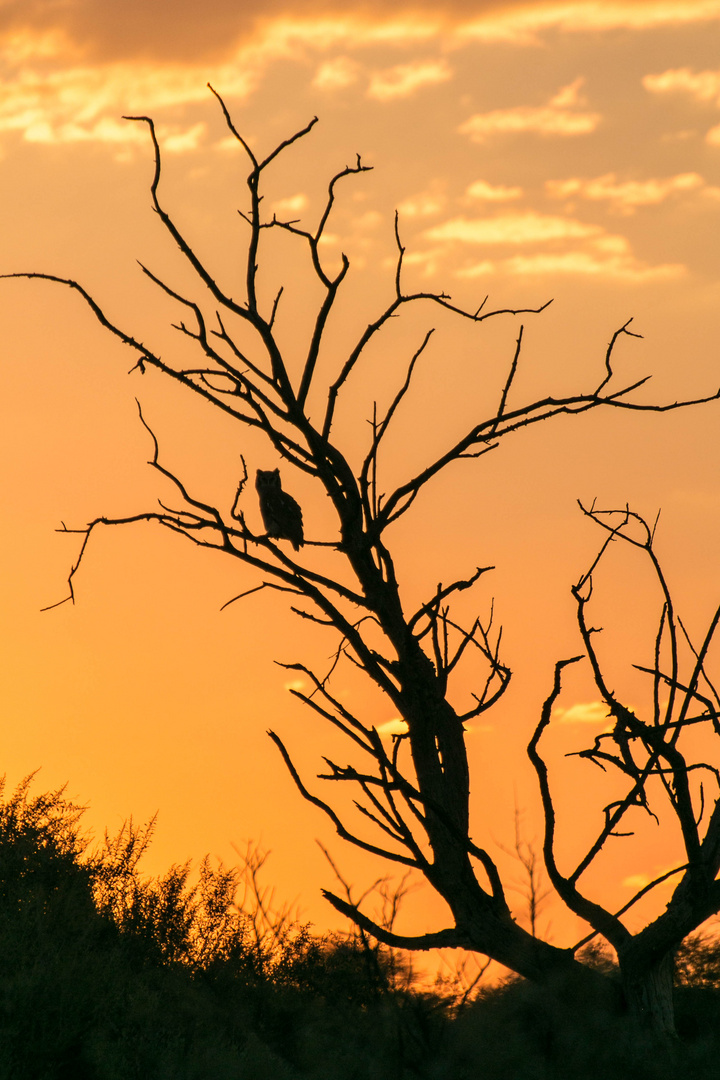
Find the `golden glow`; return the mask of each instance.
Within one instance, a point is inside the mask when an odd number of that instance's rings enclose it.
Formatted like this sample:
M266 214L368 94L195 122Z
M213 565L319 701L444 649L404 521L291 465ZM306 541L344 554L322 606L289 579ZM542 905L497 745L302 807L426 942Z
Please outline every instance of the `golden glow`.
M444 439L497 406L522 321L525 344L508 408L536 389L598 384L608 339L632 315L643 339L619 344L617 379L654 378L641 392L665 399L716 388L720 277L715 241L720 213L720 75L707 43L720 18L720 0L494 3L418 1L408 13L387 4L317 8L270 0L256 20L239 4L183 5L178 34L169 33L166 4L129 7L121 43L111 41L113 5L92 0L109 22L72 24L82 5L45 4L46 26L19 25L0 39L0 155L4 270L36 268L78 277L122 324L171 355L183 339L165 326L187 316L135 274L137 256L182 292L188 282L147 203L153 157L146 127L121 120L123 114L153 115L165 158L161 196L183 230L238 300L243 296L247 160L205 86L209 80L225 98L240 132L261 155L318 115L318 126L268 170L263 213L317 227L331 177L361 156L375 171L339 182L320 251L330 267L346 252L351 265L317 365L325 376L395 293L394 211L399 212L403 289L448 293L463 307L532 308L555 298L547 312L458 327L431 306L389 321L386 336L349 381L338 430L353 454L368 435L373 400L387 407L426 328L437 326L387 440L385 489ZM134 512L162 497L145 464L151 451L137 420L135 393L159 416L163 452L222 498L235 490L239 453L254 467L257 445L219 422L188 446L198 418L180 398L134 372L128 350L113 348L75 298L46 286L3 282L0 291L3 332L3 534L4 597L3 753L10 780L42 763L41 783L71 782L72 794L91 804L97 828L160 811L156 867L210 850L233 859L231 845L255 836L274 849L271 873L282 896L297 896L320 928L334 918L317 895L328 876L311 838L334 844L333 829L300 799L263 733L275 727L298 755L311 790L332 799L316 778L323 752L345 756L289 692L311 693L310 681L273 666L274 658L329 668L337 642L285 617L278 596L252 595L220 613L224 601L258 582L148 529L97 538L78 576L78 603L38 616L38 608L56 599L77 553L76 537L55 535L60 520L79 527L99 513ZM579 649L567 589L595 548L575 505L579 496L664 511L657 538L693 620L706 597L718 595L717 410L644 423L617 414L520 435L516 450L465 463L417 500L417 528L392 534L403 590L413 600L481 563L498 567L477 603L484 616L493 594L515 678L507 711L483 715L469 744L476 820L497 822L493 839L512 843L514 785L521 805L535 807L538 795L523 756L557 659ZM261 236L260 287L268 306L283 283L277 326L295 361L319 299L307 277L307 243L270 229ZM590 685L569 685L549 730L562 769L565 753L608 723ZM403 728L390 710L338 668L336 688L385 739ZM626 626L632 612L601 620L619 665L647 662L650 643ZM299 484L309 537L327 519ZM638 880L671 855L647 848ZM348 857L358 887L378 871ZM584 775L574 761L566 795L570 806ZM477 689L471 663L458 697ZM567 842L579 843L580 822L570 819ZM218 39L200 38L212 15ZM603 886L617 891L624 869Z

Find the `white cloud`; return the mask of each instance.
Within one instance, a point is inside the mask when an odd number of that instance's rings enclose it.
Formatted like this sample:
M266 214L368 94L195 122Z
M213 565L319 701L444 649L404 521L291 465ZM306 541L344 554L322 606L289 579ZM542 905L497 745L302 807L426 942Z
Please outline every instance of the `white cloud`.
M75 143L87 141L96 141L106 143L147 143L147 133L137 125L104 117L91 124L83 126L78 124L68 123L54 126L46 121L36 119L30 120L24 130L24 140L33 143Z
M561 88L550 100L549 104L555 108L564 109L587 103L585 97L580 94L581 87L583 86L585 81L583 77L579 77L571 83Z
M491 260L485 260L462 267L455 272L454 277L461 279L469 279L484 278L497 273L499 269L499 265L495 262Z
M162 127L158 131L159 136L162 140L163 151L173 153L182 153L196 150L207 129L205 122L199 122L184 131L177 131L168 134L164 133Z
M343 12L330 16L294 17L285 13L266 20L248 50L271 56L297 57L299 49L305 47L318 50L326 50L333 47L388 45L405 46L431 40L440 36L443 28L442 21L430 14L426 16L419 12L409 16L401 15L393 19L372 17Z
M492 275L506 275L512 277L553 277L562 276L591 277L640 285L645 283L677 279L686 273L686 267L681 264L662 264L655 266L648 266L630 255L605 255L600 251L589 250L558 253L541 253L514 256L503 260L484 260L464 266L455 272L454 276L460 279L486 278Z
M307 196L303 193L297 193L297 194L276 200L271 205L271 209L276 213L281 215L290 214L296 214L301 212L307 208L308 204Z
M696 72L689 68L670 69L660 74L650 74L643 77L642 84L649 92L658 94L682 92L687 93L697 101L702 102L713 101L720 106L720 71L704 71Z
M311 85L321 90L332 91L345 88L357 82L360 67L357 62L345 56L340 56L321 64L317 71Z
M649 92L657 94L678 93L685 93L699 103L709 102L720 108L720 70L695 71L689 68L668 69L663 73L645 76L642 81L644 86ZM710 145L720 145L720 124L710 129L705 136L705 141Z
M601 121L601 114L571 110L581 103L578 91L584 80L580 78L567 86L563 87L543 106L520 106L475 114L458 127L459 133L468 135L474 142L482 142L493 135L531 132L544 136L573 137L592 133Z
M466 189L465 195L472 200L495 202L510 201L519 198L523 195L523 188L516 186L510 187L502 185L493 185L483 180L477 180L470 184Z
M657 865L652 873L639 872L626 877L621 881L622 886L634 891L638 891L648 885L659 877L672 871L677 870L677 864L665 864L661 865ZM658 888L674 888L674 883L678 880L673 877L669 877L663 882L659 883Z
M533 210L485 218L475 218L457 217L427 230L424 235L433 241L455 241L472 244L514 245L561 240L593 237L603 232L600 226L581 222L572 218L539 214Z
M577 703L569 708L557 706L553 709L553 717L564 723L587 723L608 725L609 718L607 703L599 701L594 701L583 703Z
M151 114L163 108L208 101L207 70L185 65L155 66L141 63L125 64L118 63L99 67L70 66L51 72L21 67L0 83L0 133L17 132L25 141L55 143L94 142L129 145L149 140L139 125L119 120L120 115ZM255 83L249 69L233 64L215 70L228 97L246 97ZM195 149L204 132L204 125L199 124L187 129L174 125L158 125L158 134L171 141L166 148L173 152Z
M469 22L459 28L458 37L489 42L502 41L519 45L535 45L539 43L541 32L553 29L566 33L594 33L622 28L639 31L659 27L720 20L720 0L613 0L577 0L571 2L541 4L531 8L514 8L503 14L496 12Z
M516 256L502 263L503 271L515 276L525 276L570 275L614 279L638 284L662 280L672 280L683 276L687 271L685 265L665 263L653 266L649 266L629 255L606 255L591 251L571 251L562 253L542 253Z
M440 267L442 256L442 252L433 249L424 251L416 249L406 253L403 260L403 266L408 267L412 266L417 267L422 277L430 279L436 276ZM383 266L389 270L394 270L397 264L397 257L393 256L383 260Z
M447 200L443 192L432 189L409 197L401 202L398 206L398 212L403 217L429 217L441 212L446 204Z
M407 722L398 717L396 717L378 726L376 730L381 737L390 737L396 735L406 734L408 730Z
M600 225L582 222L569 216L544 215L530 210L482 218L457 217L426 230L423 236L429 240L448 245L510 247L524 247L523 253L506 257L466 262L456 270L454 276L469 279L496 274L525 277L532 276L574 275L586 278L592 276L637 283L678 278L687 272L682 264L647 265L634 256L628 239L621 235L608 233ZM544 250L528 250L533 246L541 246Z
M618 181L616 174L610 173L593 179L570 178L565 180L547 180L545 186L548 195L552 198L565 199L576 197L592 201L606 201L615 209L624 214L632 214L640 206L656 205L677 194L695 191L704 187L704 179L698 173L684 173L662 179L652 178L640 181Z
M638 891L648 885L653 879L649 874L640 873L627 876L621 882L622 886L632 890L634 892Z
M381 101L387 101L398 98L411 96L420 88L445 82L452 78L452 71L444 60L429 60L400 65L374 73L371 77L367 92L368 97Z
M572 137L592 133L597 127L601 118L597 113L572 113L552 107L526 107L522 106L504 110L496 110L483 114L476 114L459 126L458 133L467 135L475 142L479 143L494 135L501 134L513 134L529 132L546 136Z

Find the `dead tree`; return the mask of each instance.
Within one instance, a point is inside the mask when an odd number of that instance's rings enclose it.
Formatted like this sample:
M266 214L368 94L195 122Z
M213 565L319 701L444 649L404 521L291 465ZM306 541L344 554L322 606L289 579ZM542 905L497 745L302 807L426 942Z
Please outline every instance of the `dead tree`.
M517 402L515 384L523 341L523 326L490 414L477 420L440 454L391 490L383 491L380 476L387 433L397 421L417 367L430 344L433 328L426 329L385 412L372 418L367 448L360 466L353 469L335 422L337 408L373 343L392 320L410 308L436 309L479 328L487 319L538 313L544 309L490 310L486 299L472 311L456 305L446 293L404 291L404 250L396 217L397 257L393 295L345 354L338 356L329 380L319 387L318 358L351 264L344 254L337 272L327 270L320 245L341 183L369 169L360 159L337 172L329 182L325 206L314 228L263 214L261 187L267 168L313 129L316 118L263 157L257 156L236 128L221 97L215 94L230 132L248 159L245 272L239 299L209 270L160 201L161 152L151 118L127 117L146 126L154 152L151 206L197 277L198 293L188 297L143 265L143 273L179 307L178 333L197 348L198 364L188 368L164 358L110 320L103 309L79 282L41 273L6 275L60 282L80 294L104 328L132 349L140 375L151 367L270 443L287 477L298 469L329 497L336 517L332 533L287 546L288 521L255 533L245 513L256 501L245 470L230 510L196 495L160 458L158 439L140 412L153 449L149 464L175 487L178 503L128 517L99 517L78 531L84 538L69 580L70 591L92 534L101 527L150 522L236 559L263 577L257 588L286 592L298 617L338 632L336 662L351 660L388 698L408 729L386 747L373 724L352 713L333 692L330 677L298 662L289 666L310 681L311 692L292 691L318 718L343 732L361 764L344 764L328 759L320 780L355 788L360 818L353 825L301 778L279 734L269 732L302 796L326 814L344 840L405 869L418 870L446 901L452 913L451 926L411 937L379 925L348 900L326 891L328 902L380 942L406 949L457 947L482 953L535 982L548 984L560 976L598 980L571 952L534 937L514 921L497 865L486 848L471 838L465 724L493 708L508 688L511 672L502 659L491 617L462 625L451 611L453 598L476 585L490 568L479 566L463 578L438 584L414 611L404 603L388 538L389 527L411 511L418 496L452 464L488 454L516 432L559 417L606 409L660 412L715 399L649 404L635 394L648 378L622 383L614 370L618 342L636 336L625 322L612 336L601 371L576 393ZM304 247L322 296L300 358L283 353L276 330L283 290L266 306L259 299L258 270L264 236L279 231ZM472 657L485 673L467 709L451 705L451 686L460 664ZM577 875L566 882L552 864L552 831L545 847L556 890L577 909ZM657 773L661 735L643 727ZM637 722L621 714L626 747L639 738ZM618 917L603 916L602 933L619 942ZM665 731L668 760L678 753ZM592 922L594 908L581 913Z
M625 997L632 1011L666 1033L674 1032L672 998L673 954L685 938L720 908L720 770L700 756L720 733L720 698L708 671L708 656L720 623L720 606L715 612L699 645L694 645L675 608L669 586L653 547L654 531L641 516L630 511L600 511L593 506L582 511L608 533L596 559L573 588L579 629L585 653L556 664L554 684L528 749L539 782L545 822L544 859L550 881L563 902L594 929L575 951L600 934L617 953ZM569 872L560 869L556 855L556 816L547 767L538 746L560 692L562 669L588 657L593 683L608 711L608 727L577 755L619 780L622 791L603 808L600 826L582 857ZM650 565L660 594L660 609L651 665L634 665L652 681L646 716L624 704L613 690L599 653L600 629L590 624L594 579L613 542L633 547ZM619 911L611 912L588 896L581 886L582 877L613 844L633 837L639 815L661 824L680 851L679 864L642 887ZM677 878L670 901L659 916L633 935L621 917L653 888Z

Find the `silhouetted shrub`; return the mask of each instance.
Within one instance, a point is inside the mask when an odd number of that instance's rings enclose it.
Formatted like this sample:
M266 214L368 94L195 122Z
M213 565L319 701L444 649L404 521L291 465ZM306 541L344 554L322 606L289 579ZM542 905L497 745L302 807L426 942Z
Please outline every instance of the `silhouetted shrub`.
M351 934L318 935L292 921L284 907L277 916L257 878L265 857L247 855L244 869L214 868L204 859L194 879L187 863L156 878L143 877L139 863L151 839L154 823L135 828L131 821L91 851L80 827L83 809L66 799L64 789L31 797L28 777L8 799L0 781L0 1080L502 1080L715 1080L720 1052L720 949L715 938L695 936L677 954L676 1012L681 1042L659 1054L615 1007L616 998L599 979L597 996L568 985L549 994L517 977L481 991L460 1011L452 994L420 992L405 956ZM615 969L610 956L594 944L583 952L583 961L611 978ZM236 903L244 881L244 903Z

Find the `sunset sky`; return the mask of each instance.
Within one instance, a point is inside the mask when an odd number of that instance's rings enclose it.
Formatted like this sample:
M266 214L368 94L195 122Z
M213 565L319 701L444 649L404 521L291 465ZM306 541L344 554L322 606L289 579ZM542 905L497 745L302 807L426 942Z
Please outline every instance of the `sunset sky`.
M38 271L79 279L115 322L168 357L177 346L176 308L144 279L136 259L186 289L191 279L151 208L152 152L146 128L122 115L152 115L164 154L160 197L211 268L242 293L246 161L206 83L223 95L238 129L260 157L317 116L320 122L267 174L266 211L315 227L331 176L360 156L373 170L343 181L322 249L330 268L345 251L352 263L339 313L329 330L327 363L383 309L394 289L394 211L398 210L407 290L446 292L464 307L535 308L554 300L541 315L502 316L470 328L426 307L389 332L363 372L340 434L350 449L364 445L373 398L387 403L425 329L437 328L385 465L390 484L495 407L521 322L526 326L517 399L596 387L609 339L629 318L642 339L622 338L615 359L621 379L654 376L641 398L661 402L712 394L720 385L720 0L499 3L464 0L402 4L273 0L253 6L233 0L0 0L0 272ZM318 891L334 882L314 837L325 843L360 888L386 870L344 847L318 812L300 800L265 730L278 729L313 785L324 752L344 753L288 693L289 677L273 660L327 664L334 645L288 617L282 598L253 595L221 611L224 602L257 582L250 572L164 532L141 526L95 534L76 580L76 602L40 612L63 598L81 538L55 531L154 508L164 491L147 463L152 448L137 415L136 396L160 440L164 459L210 499L233 500L241 452L253 468L274 467L273 455L155 376L129 375L133 354L102 331L80 299L57 284L0 280L2 445L0 563L2 618L0 767L10 786L38 767L37 790L68 784L97 833L160 812L150 871L209 852L231 863L250 837L272 850L268 876L318 927L340 925ZM393 539L406 596L430 596L439 582L494 564L474 602L486 614L492 597L514 683L501 709L468 734L476 840L512 844L514 803L524 811L528 838L537 833L537 795L524 750L551 685L554 660L579 652L569 589L592 559L600 539L578 509L577 498L660 516L657 545L687 624L698 636L720 597L719 403L667 415L597 414L531 430L481 461L464 463L427 491ZM603 790L587 764L562 757L603 729L602 711L581 671L572 677L546 744L567 816L567 848L582 844L582 823L598 821ZM604 579L602 614L614 685L639 702L643 691L630 666L651 659L650 577L620 551ZM260 254L268 297L284 282L288 299L278 331L291 353L316 299L304 250L285 237ZM673 864L675 844L649 828L634 849L617 849L596 885L603 900L620 907L636 884ZM348 673L335 686L378 727L393 721L393 710ZM407 906L411 928L440 928L446 917L425 888ZM284 485L301 501L311 532L322 519L300 481L283 471ZM583 929L548 907L555 943L566 944ZM501 854L511 882L519 871Z

